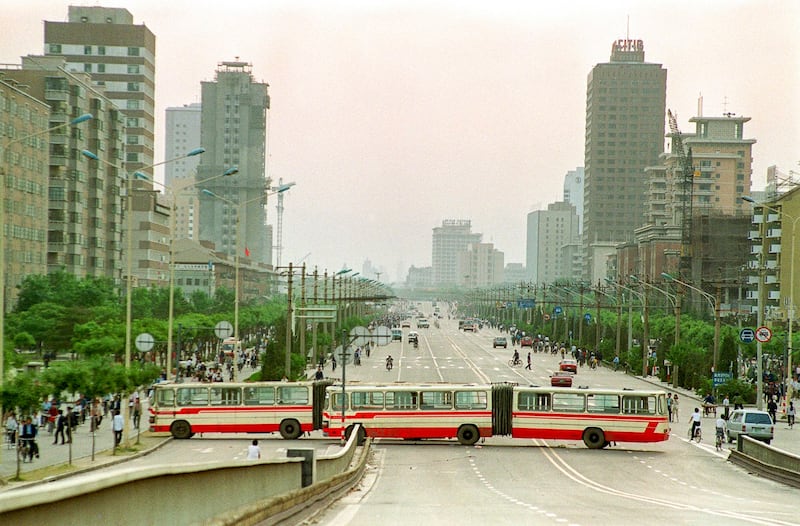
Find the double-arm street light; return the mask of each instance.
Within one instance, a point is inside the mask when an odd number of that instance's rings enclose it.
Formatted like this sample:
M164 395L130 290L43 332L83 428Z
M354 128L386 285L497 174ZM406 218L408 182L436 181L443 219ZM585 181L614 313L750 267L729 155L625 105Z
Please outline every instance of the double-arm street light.
M641 301L643 312L643 317L642 356L643 363L642 366L642 376L647 377L649 348L649 316L647 298L647 294L635 290L612 280L606 279L607 282L619 288L624 289L637 296ZM632 300L629 304L628 329L628 349L632 348Z
M664 294L673 308L675 319L674 345L679 344L680 332L680 299L677 294L672 294L667 291L648 282L640 280L636 275L631 275L630 279L635 282L655 290Z
M237 209L236 215L235 234L236 239L235 244L234 271L235 275L234 280L234 338L236 341L233 370L235 375L237 370L235 366L236 360L240 351L239 332L239 317L240 289L239 282L241 241L240 230L241 216L239 208L243 208L247 205L260 200L264 201L264 206L266 206L266 200L269 196L283 193L292 187L294 183L281 185L271 192L265 192L257 197L238 203L230 199L221 196L207 189L200 189L204 195L218 199L233 208Z
M788 341L787 345L788 357L787 366L788 384L786 390L787 395L787 400L791 400L793 385L792 357L793 347L792 339L793 335L793 330L794 304L793 298L794 294L795 256L795 241L796 227L799 217L795 217L783 211L766 204L756 202L751 196L742 196L743 200L775 212L792 220L791 227L791 233L789 283L788 327ZM781 265L781 273L783 273L783 265ZM760 305L759 309L763 308ZM760 347L760 340L758 343Z
M126 248L127 253L126 258L127 273L126 288L126 325L125 348L125 365L126 369L130 368L131 361L132 319L132 288L133 260L132 253L133 245L132 241L133 233L133 179L147 179L142 171L158 166L204 153L205 148L196 148L178 157L143 167L141 170L127 176L127 209L126 233L127 237ZM129 407L127 403L123 403L124 423L124 442L128 444L129 426ZM91 151L83 150L81 154L90 159L100 162L116 169L120 167L99 157Z

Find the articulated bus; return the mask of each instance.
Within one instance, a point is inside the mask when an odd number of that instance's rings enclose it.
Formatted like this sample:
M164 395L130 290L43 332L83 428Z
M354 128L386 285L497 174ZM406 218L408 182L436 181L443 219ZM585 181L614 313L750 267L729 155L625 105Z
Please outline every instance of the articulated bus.
M525 387L505 383L490 385L459 385L441 384L419 385L397 384L375 385L348 385L345 390L344 413L341 386L329 386L323 417L323 431L332 436L350 435L356 424L360 424L359 437L412 439L457 438L460 443L471 446L482 437L509 435L513 438L563 440L583 440L587 447L595 449L605 447L612 442L654 442L668 440L669 430L664 392L602 389Z
M525 439L582 440L590 448L602 448L613 442L655 442L667 440L669 432L665 393L661 391L648 391L520 386L508 383L492 384L346 384L343 401L342 386L329 380L312 382L192 383L155 385L150 411L150 431L169 432L176 438L187 439L198 433L280 433L284 439L297 439L302 433L320 429L328 436L349 438L356 424L360 424L358 438L439 439L457 439L461 444L473 445L482 437L503 436Z
M324 380L313 382L203 383L166 383L156 384L150 409L150 430L156 432L170 432L175 438L186 439L197 433L266 433L279 432L284 439L296 439L303 433L321 428L325 389L332 381Z

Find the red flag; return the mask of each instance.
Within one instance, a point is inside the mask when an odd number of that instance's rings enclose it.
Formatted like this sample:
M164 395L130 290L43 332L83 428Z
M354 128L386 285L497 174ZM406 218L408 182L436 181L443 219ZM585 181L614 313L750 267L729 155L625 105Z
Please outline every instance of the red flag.
M250 252L248 248L246 246L245 249L245 256L248 257L250 256Z

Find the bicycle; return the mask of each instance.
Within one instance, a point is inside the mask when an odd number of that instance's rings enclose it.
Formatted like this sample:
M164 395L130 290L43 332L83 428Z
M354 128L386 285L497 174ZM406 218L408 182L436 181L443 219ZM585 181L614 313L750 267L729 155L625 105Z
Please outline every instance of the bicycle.
M689 439L691 440L695 440L695 442L700 443L702 439L702 431L700 426L699 425L697 426L689 429ZM691 433L694 431L694 434Z
M523 365L523 363L521 359L516 359L518 360L511 359L508 363L510 367L519 367Z
M721 451L723 450L723 444L725 436L725 432L723 428L717 428L716 431L716 435L715 444L716 450Z

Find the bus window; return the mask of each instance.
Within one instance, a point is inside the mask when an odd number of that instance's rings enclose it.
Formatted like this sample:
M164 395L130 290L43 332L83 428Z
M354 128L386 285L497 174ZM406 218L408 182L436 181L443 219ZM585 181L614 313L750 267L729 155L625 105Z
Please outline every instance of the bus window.
M275 389L272 387L244 387L244 401L245 405L275 405Z
M186 387L177 389L177 405L182 406L208 406L208 388L206 387L192 388Z
M555 392L552 397L553 410L557 412L584 412L585 398L583 394L579 393L561 393Z
M398 392L386 392L386 409L416 409L417 405L416 400L417 396L417 392L402 391Z
M523 392L518 393L517 406L519 410L530 411L550 411L551 405L550 398L551 394L547 393Z
M173 389L156 389L156 407L173 407L175 404L175 393Z
M455 405L456 409L487 409L487 395L486 391L457 391L455 394Z
M240 388L226 387L212 387L210 390L210 403L212 406L223 405L228 406L240 404L240 400L241 392Z
M420 409L427 410L433 410L452 409L452 393L448 391L422 391L420 394Z
M278 405L308 405L309 401L308 388L305 386L291 386L283 387L278 387Z
M342 392L334 392L331 396L331 402L330 407L332 411L342 411Z
M623 412L626 414L656 414L656 397L644 395L637 396L633 395L623 395Z
M352 410L364 409L379 410L383 410L383 392L377 391L371 391L367 392L353 392L350 396Z
M595 413L618 414L620 410L619 399L619 395L609 394L589 394L587 397L587 411L590 413Z

